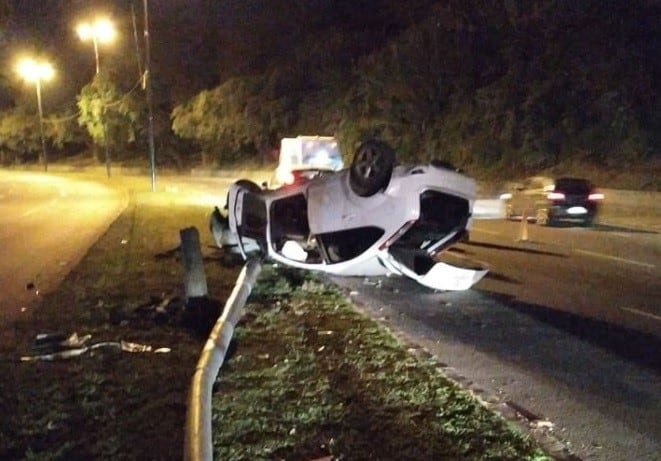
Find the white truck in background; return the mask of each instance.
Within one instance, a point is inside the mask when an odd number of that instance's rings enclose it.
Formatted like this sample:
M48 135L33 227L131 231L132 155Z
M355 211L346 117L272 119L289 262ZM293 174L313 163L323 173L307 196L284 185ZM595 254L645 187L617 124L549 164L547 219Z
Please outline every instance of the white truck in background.
M294 138L281 138L279 159L274 178L271 182L270 187L277 187L284 184L290 184L294 179L295 172L306 171L338 171L345 167L337 140L331 136L298 136Z

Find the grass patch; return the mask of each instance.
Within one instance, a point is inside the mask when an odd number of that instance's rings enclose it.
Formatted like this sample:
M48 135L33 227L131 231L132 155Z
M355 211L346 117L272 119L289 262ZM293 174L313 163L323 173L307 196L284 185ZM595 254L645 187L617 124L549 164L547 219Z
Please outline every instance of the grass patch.
M209 210L203 207L172 204L167 193L133 191L130 206L100 239L54 293L48 294L34 310L33 318L13 326L20 341L15 355L4 354L0 363L0 460L178 460L183 458L184 431L187 395L192 374L205 340L185 325L183 310L183 270L178 250L180 229L192 226L198 227L206 258L210 294L224 300L229 294L240 268L219 265L207 231ZM90 334L92 343L122 340L172 349L168 354L133 354L111 349L102 349L65 361L16 363L17 356L32 353L30 346L36 334L46 332ZM166 312L158 314L152 307L170 299Z
M339 291L316 280L313 276L295 271L265 267L246 307L246 314L235 331L236 351L221 371L214 401L214 447L216 458L238 460L313 459L328 455L338 459L411 460L428 459L443 460L550 460L530 440L501 418L486 409L467 393L442 375L433 361L419 360L407 353L405 347L380 325L356 312Z

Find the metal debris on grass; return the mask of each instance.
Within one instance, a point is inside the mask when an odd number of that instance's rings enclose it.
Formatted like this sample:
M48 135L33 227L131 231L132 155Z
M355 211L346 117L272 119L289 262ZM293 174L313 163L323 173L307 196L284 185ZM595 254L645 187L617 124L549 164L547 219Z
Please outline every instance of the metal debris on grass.
M91 335L86 335L80 336L75 332L68 336L62 333L52 333L38 334L35 338L32 348L35 353L34 355L27 355L19 357L21 362L42 361L53 361L67 359L80 356L86 353L97 349L106 348L116 349L124 352L137 353L145 352L160 353L169 353L172 349L164 347L154 349L152 346L122 340L118 341L106 341L88 345Z

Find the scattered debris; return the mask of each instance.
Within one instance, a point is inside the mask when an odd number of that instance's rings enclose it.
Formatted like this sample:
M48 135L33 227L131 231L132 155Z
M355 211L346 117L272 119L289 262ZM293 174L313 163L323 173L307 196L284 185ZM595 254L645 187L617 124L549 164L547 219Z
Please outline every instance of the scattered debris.
M167 259L180 256L181 252L181 247L180 245L176 247L171 249L155 255L155 259Z
M178 296L169 296L164 293L160 296L151 296L149 301L136 307L133 311L134 317L159 323L168 323L177 320L178 316L183 313L184 305L182 298Z
M36 353L33 355L20 356L20 362L43 361L53 361L67 359L79 356L91 351L102 348L111 348L126 352L135 353L147 352L160 353L167 353L172 352L170 348L165 347L154 349L150 345L146 345L122 340L120 341L106 341L88 345L92 335L86 335L80 336L75 332L69 335L61 333L47 333L37 334L33 343L32 350Z
M532 423L534 427L540 428L544 428L553 429L555 426L553 422L546 420L538 420L540 421L535 421Z

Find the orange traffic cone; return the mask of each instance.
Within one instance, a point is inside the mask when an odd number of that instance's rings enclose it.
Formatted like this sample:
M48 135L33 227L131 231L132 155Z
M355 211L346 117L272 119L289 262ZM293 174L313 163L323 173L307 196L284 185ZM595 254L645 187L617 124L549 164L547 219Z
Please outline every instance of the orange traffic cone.
M516 241L520 241L525 242L529 240L528 233L528 221L526 211L524 210L522 215L521 222L519 237Z

